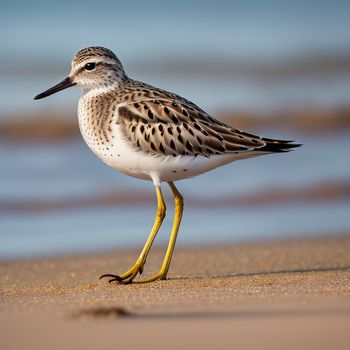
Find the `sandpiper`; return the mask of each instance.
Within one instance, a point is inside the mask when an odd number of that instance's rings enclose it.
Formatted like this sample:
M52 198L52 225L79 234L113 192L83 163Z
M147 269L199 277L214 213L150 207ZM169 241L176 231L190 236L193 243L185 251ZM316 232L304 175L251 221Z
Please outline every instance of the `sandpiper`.
M111 50L101 47L89 47L79 51L74 57L69 75L63 81L33 98L40 99L72 86L76 85L83 88L83 94L79 101L78 110L79 125L83 138L92 151L108 165L128 175L153 182L156 192L158 204L154 224L147 240L134 266L122 274L105 274L99 278L108 277L110 282L131 283L137 275L142 273L149 252L166 213L166 208L161 189L162 182L167 182L171 189L175 200L175 211L173 225L165 257L158 274L139 282L149 282L166 278L169 269L183 212L183 198L175 186L174 181L193 177L234 161L271 153L285 152L300 145L284 140L276 140L254 135L234 128L214 118L190 101L178 95L129 78L117 56Z

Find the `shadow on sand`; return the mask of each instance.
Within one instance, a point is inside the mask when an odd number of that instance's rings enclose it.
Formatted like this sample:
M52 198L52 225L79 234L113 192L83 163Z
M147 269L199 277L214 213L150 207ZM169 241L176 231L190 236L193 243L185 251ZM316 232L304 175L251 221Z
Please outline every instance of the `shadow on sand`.
M216 311L200 311L196 312L192 311L176 311L176 313L168 312L147 313L137 312L130 312L122 307L116 306L114 307L103 307L87 309L82 310L76 313L72 314L70 318L77 319L103 319L107 318L145 320L152 320L167 319L171 320L180 319L201 319L226 318L234 319L253 318L267 318L302 317L323 316L338 315L350 315L350 309L343 308L307 309L303 309L293 310L289 309L269 310L260 310Z
M313 308L307 309L293 309L263 310L253 310L209 311L192 311L160 312L153 313L141 312L132 312L121 306L115 306L111 307L100 307L81 310L71 315L72 319L90 318L97 319L112 318L125 319L123 318L144 320L147 319L153 320L164 319L202 319L225 318L237 319L246 318L303 317L338 315L346 315L350 314L350 309L346 308L331 308L317 309ZM267 271L235 274L226 276L220 276L210 277L213 279L240 277L243 276L254 276L269 275L289 273L328 272L337 271L345 271L350 270L350 266L344 266L342 267L314 268L300 269L293 269L273 271ZM175 278L172 280L200 279L209 277L184 277L182 278Z

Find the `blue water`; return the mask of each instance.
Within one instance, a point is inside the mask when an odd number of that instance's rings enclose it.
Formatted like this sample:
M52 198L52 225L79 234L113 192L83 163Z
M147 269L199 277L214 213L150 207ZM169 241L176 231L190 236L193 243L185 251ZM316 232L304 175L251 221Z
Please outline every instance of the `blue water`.
M0 212L0 259L101 250L110 248L137 247L142 245L151 226L155 209L153 185L149 182L130 178L106 166L80 141L65 144L40 147L1 145L0 160L2 167L0 174L0 204L31 202L50 200L62 200L91 197L100 193L138 191L149 194L149 204L143 205L82 208L43 212ZM350 163L347 156L350 145L350 137L338 135L337 137L296 139L304 143L303 147L287 154L273 155L237 162L195 178L178 182L178 187L185 198L193 197L206 199L223 197L228 198L276 188L295 189L329 181L333 182L346 181L350 178ZM350 230L349 201L336 201L327 203L307 203L235 208L199 208L188 206L186 210L179 240L181 244L199 244L233 242L278 237L324 235L335 234ZM168 206L169 219L165 224L158 243L165 243L172 215L172 202Z
M3 202L14 200L49 200L90 196L111 191L148 191L153 196L153 188L149 182L143 181L126 176L112 169L99 160L81 140L58 145L34 146L17 146L0 144L0 161L2 165L0 173L0 197ZM236 195L247 194L273 187L288 188L305 187L324 182L340 182L350 180L350 163L347 155L350 148L350 138L347 134L324 138L310 138L294 135L297 141L304 144L301 148L287 154L276 154L237 162L215 170L192 179L179 182L180 187L184 193L193 196L200 196L204 191L207 196ZM268 133L268 136L284 136L283 133Z
M333 64L335 58L350 57L350 2L345 0L247 1L185 1L167 2L159 0L123 2L79 0L69 3L45 0L13 1L2 4L0 15L0 77L0 118L25 118L52 111L57 115L64 115L66 111L74 111L80 94L79 89L71 89L43 100L33 101L33 96L58 82L68 74L71 58L78 49L92 45L102 45L113 49L119 56L130 76L185 96L213 114L228 109L262 111L291 107L317 106L322 107L349 105L350 87L350 68ZM94 156L81 141L68 142L62 145L7 145L0 141L0 204L88 197L113 190L147 192L152 200L154 196L152 184L124 176L109 168ZM1 259L143 245L155 211L153 206L119 207L92 209L75 209L42 213L0 212L0 255ZM184 195L204 198L243 195L278 187L292 189L329 181L347 181L350 177L350 163L348 159L350 140L347 134L318 138L306 137L288 132L272 132L265 136L292 139L304 144L302 148L288 154L266 156L233 164L191 180L179 182L179 187ZM251 239L297 235L329 234L350 230L349 202L338 202L325 204L307 204L235 209L205 209L187 208L179 240L180 244L227 242ZM293 75L287 69L306 58L315 59L315 68L323 58L332 68L310 72L301 65ZM167 222L159 241L164 244L170 227ZM274 69L281 66L287 70L278 75ZM261 74L264 69L272 70L271 75ZM259 66L260 73L253 70Z
M340 57L350 54L350 2L345 0L247 1L214 0L201 2L180 0L173 2L165 2L160 0L123 2L119 1L100 1L80 0L69 3L37 0L33 1L14 1L3 3L0 14L0 31L6 34L1 36L0 74L2 82L0 86L0 116L29 109L33 111L60 106L75 106L79 92L68 91L40 102L40 106L32 101L33 96L65 77L69 71L71 58L78 49L92 45L102 45L113 49L119 56L131 76L182 94L211 111L228 108L268 108L309 104L333 105L347 103L350 92L350 75L349 68L333 73L321 71L317 74L293 75L269 79L259 76L234 74L236 62L249 69L250 64L272 67L282 63L287 65L306 57L325 58ZM185 75L181 73L181 67L186 67L187 62L209 62L216 62L211 69L195 75L187 70ZM215 73L225 62L232 64L225 79ZM178 70L167 72L169 68L178 66ZM167 70L156 69L165 65Z
M49 214L9 215L0 215L2 229L5 229L0 236L0 259L8 259L21 257L48 256L54 254L62 254L124 248L129 247L142 247L147 237L152 224L155 208L135 207L104 208L96 210L81 210L54 212ZM321 236L348 232L350 227L349 203L339 203L330 205L304 205L260 208L247 210L237 209L212 210L188 208L185 212L177 244L184 245L194 244L199 245L229 243L276 238ZM169 206L168 217L162 227L155 244L167 244L171 227L171 206Z

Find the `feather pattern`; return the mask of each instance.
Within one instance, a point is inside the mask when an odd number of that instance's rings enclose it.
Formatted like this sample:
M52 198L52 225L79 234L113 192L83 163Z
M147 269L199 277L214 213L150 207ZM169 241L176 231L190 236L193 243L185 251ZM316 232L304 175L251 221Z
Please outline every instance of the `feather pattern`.
M124 103L118 108L118 122L122 127L123 132L133 145L135 147L145 152L160 156L169 155L184 155L209 157L215 155L255 151L270 152L286 151L295 146L288 141L268 139L238 130L212 117L192 103L174 94L170 95L159 89L157 98L144 98L134 102Z

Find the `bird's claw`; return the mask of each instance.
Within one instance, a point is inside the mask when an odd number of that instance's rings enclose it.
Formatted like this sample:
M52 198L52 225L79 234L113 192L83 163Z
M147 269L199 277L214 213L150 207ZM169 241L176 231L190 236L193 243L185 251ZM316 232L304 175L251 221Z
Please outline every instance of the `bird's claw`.
M143 269L145 262L146 261L138 261L133 267L126 272L120 275L109 274L105 274L99 277L99 279L106 278L111 278L107 281L110 282L108 283L117 282L121 284L128 284L132 283L135 277L139 274L141 275L143 273Z
M112 274L105 274L103 275L102 275L98 278L101 279L106 278L110 278L110 277L112 278L107 281L110 283L116 281L121 283L123 280L120 276Z

